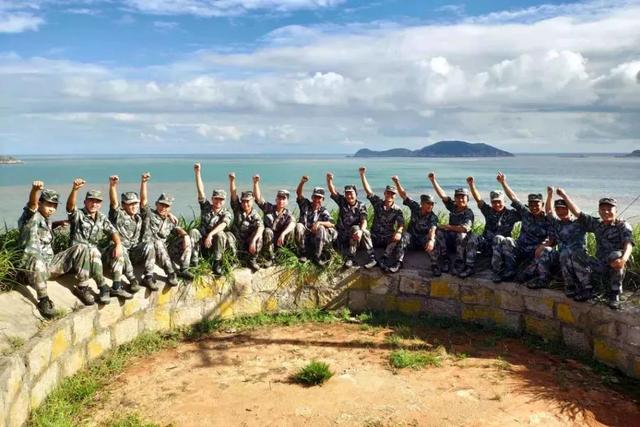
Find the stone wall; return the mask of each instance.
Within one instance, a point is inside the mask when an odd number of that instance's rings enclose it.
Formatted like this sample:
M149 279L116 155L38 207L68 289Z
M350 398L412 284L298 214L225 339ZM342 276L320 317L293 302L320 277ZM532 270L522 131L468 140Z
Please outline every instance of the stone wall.
M110 350L134 339L143 331L164 330L189 325L209 316L231 317L239 315L319 307L334 309L346 306L355 311L373 310L394 311L410 314L425 312L434 315L490 324L563 342L568 346L589 353L606 364L619 368L629 375L640 378L640 309L628 308L621 312L614 312L602 305L575 303L556 291L534 291L512 284L496 285L483 278L461 280L447 275L433 281L425 271L418 269L406 269L395 275L384 275L377 270L367 271L356 268L341 272L334 277L299 277L277 268L271 268L254 274L245 269L236 270L231 278L201 281L152 293L141 291L131 301L119 302L114 298L110 305L85 307L73 304L73 311L57 321L42 323L27 294L14 291L0 296L0 306L12 303L12 319L0 316L0 328L7 330L10 321L26 332L24 345L0 359L0 426L20 426L25 423L31 410L38 407L54 387L64 378L72 375ZM71 290L63 286L56 290L62 299ZM52 283L51 289L60 284Z

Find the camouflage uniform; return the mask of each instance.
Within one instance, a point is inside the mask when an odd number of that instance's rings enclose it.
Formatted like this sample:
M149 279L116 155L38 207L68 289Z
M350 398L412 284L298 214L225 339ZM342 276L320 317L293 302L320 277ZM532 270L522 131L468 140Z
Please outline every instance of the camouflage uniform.
M402 238L399 242L392 241L394 235L397 229L404 227L404 216L402 210L395 203L390 207L385 207L384 200L376 195L372 195L367 197L374 209L374 214L373 223L371 227L371 239L374 247L378 247L385 248L384 256L391 265L402 261L404 257L407 240ZM395 193L395 189L388 187L386 191L391 191Z
M147 240L152 245L155 252L155 263L159 265L168 275L175 273L174 262L178 264L181 269L186 269L189 265L189 261L191 257L191 245L190 238L188 244L184 244L182 239L174 239L171 243L167 240L177 227L168 216L164 218L154 209L148 205L140 209L144 223L143 230L143 239ZM157 202L170 206L174 199L167 194L162 193Z
M550 230L550 223L545 213L535 217L521 201L515 201L511 204L521 217L521 231L517 241L510 237L506 237L496 249L498 249L498 255L504 263L505 270L509 272L515 272L518 262L524 262L529 264L534 260L536 247L544 242L549 234ZM529 201L542 201L542 196L539 194L529 194ZM525 273L530 274L530 270L525 267Z
M437 229L438 223L438 217L433 211L426 215L422 215L420 203L408 197L404 199L403 204L409 207L411 214L411 218L408 231L404 233L403 238L407 247L412 250L418 250L423 251L429 240L428 234L431 229ZM431 253L427 253L432 265L437 265L440 251L438 244L438 239L436 239L434 249ZM421 195L421 201L427 201L433 203L431 196L425 195Z
M491 257L491 265L492 271L497 273L503 270L503 257L501 256L500 247L506 238L511 238L512 231L516 223L521 220L521 216L517 210L506 208L499 212L496 212L491 205L481 200L479 204L479 208L485 219L485 226L483 234L479 236L474 235L470 241L467 257L475 258L479 252L483 255ZM501 198L501 192L491 192L491 199L497 198Z
M111 222L120 235L122 246L122 262L118 263L113 257L113 244L111 244L109 250L105 251L104 258L105 264L109 265L113 272L113 278L114 282L120 282L123 274L130 281L135 279L133 264L144 263L144 275L152 275L155 262L155 251L153 245L145 241L141 241L143 224L143 219L140 213L135 214L133 217L126 213L122 207L110 208L108 217ZM137 194L132 192L122 193L121 199L122 203L132 203L139 202Z
M264 227L262 223L262 219L258 213L254 209L248 214L243 211L240 200L237 196L231 199L231 205L234 215L234 233L237 243L237 250L243 255L247 255L250 260L256 260L263 247L263 239L262 232ZM250 255L248 251L251 240L257 231L258 235L256 241L256 254ZM253 193L249 191L242 193L242 199L253 198Z
M198 265L200 255L208 256L212 254L213 260L217 262L221 260L225 250L228 247L235 251L236 245L235 237L230 229L233 218L232 213L227 209L223 207L218 213L214 212L210 201L206 200L199 201L200 207L200 228L191 230L190 235L192 248L191 265ZM212 230L222 223L226 224L225 228L212 237L212 243L211 248L205 248L203 237L207 236ZM226 198L226 193L222 190L216 190L212 193L214 198Z
M367 209L362 201L356 200L353 206L349 205L343 194L332 194L331 197L338 205L339 213L336 227L338 235L337 242L338 247L346 257L353 258L355 255L359 246L363 247L369 255L373 253L373 247L370 230L361 229L361 223L367 219ZM352 235L358 231L362 231L362 235L359 242L352 239ZM346 186L344 191L355 191L355 186Z
M475 256L468 256L469 251L467 246L471 236L471 230L474 220L474 215L472 210L467 207L461 211L457 211L454 199L449 197L444 203L444 205L450 213L449 216L449 225L456 225L464 227L467 232L461 233L437 229L436 235L441 253L441 257L447 259L448 246L455 248L455 264L462 265L466 261L466 265L470 267L474 267ZM460 190L456 190L456 194L467 194Z
M300 196L297 201L300 211L299 221L296 225L295 232L295 241L301 256L306 256L309 248L313 250L314 255L319 259L326 246L330 247L332 242L336 239L338 234L336 228L327 228L323 226L319 226L314 235L311 231L312 226L317 222L332 222L331 217L325 206L321 206L318 210L313 210L312 204L311 200ZM315 187L313 194L324 197L324 189Z
M279 239L282 233L294 220L293 216L290 211L285 207L279 215L276 210L276 205L265 201L261 200L256 202L264 214L264 225L265 227L263 237L265 250L266 250L268 259L273 259L277 240ZM289 198L289 193L283 190L278 191L278 196ZM285 238L290 239L291 233Z
M614 296L622 294L622 286L624 278L626 272L626 268L616 270L610 267L609 262L622 257L625 244L628 243L634 244L631 225L622 219L617 219L611 224L606 224L599 218L582 213L578 218L577 222L584 226L587 231L595 234L597 247L595 258L591 257L584 267L588 272L595 272L601 275L608 282L611 292ZM614 199L601 199L600 203L606 202L607 203L615 203Z

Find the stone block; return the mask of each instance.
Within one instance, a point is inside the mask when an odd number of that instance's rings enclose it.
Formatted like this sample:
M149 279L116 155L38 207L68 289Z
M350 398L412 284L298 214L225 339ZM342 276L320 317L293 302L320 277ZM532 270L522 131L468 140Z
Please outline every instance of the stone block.
M556 316L560 321L564 323L573 325L576 323L576 319L577 315L575 316L571 306L565 303L558 303L556 306Z
M523 296L516 292L505 289L500 289L495 291L499 307L503 309L515 312L521 312L525 309Z
M387 311L394 311L398 310L398 308L397 297L392 295L385 295L384 298L384 310Z
M397 310L404 314L417 314L423 311L424 299L420 297L414 297L398 296L396 299Z
M32 384L30 396L30 406L32 410L38 407L43 402L46 397L55 387L58 381L59 369L58 364L53 363L36 382Z
M524 301L526 309L531 312L546 318L553 318L554 299L550 297L539 297L525 296Z
M623 338L626 343L633 346L639 347L639 351L640 349L640 319L638 319L637 322L639 325L637 326L623 326L624 331Z
M348 305L349 309L357 312L361 312L367 310L367 301L366 299L367 295L366 291L360 290L350 290L348 296Z
M275 297L271 296L267 298L263 304L263 309L265 312L272 313L277 312L279 308L278 300Z
M640 379L640 357L635 357L633 365L634 372L633 370L633 376L638 379Z
M86 352L84 348L78 347L60 361L61 373L61 379L69 377L73 375L82 369L86 366L87 362Z
M391 278L387 276L382 276L377 281L369 283L369 293L379 295L384 295L391 294Z
M92 361L96 359L101 356L112 348L111 339L111 335L109 330L104 330L92 338L87 344L87 352L88 360Z
M450 283L445 280L432 280L430 288L430 296L433 298L440 298L457 299L459 296L459 285L454 283Z
M3 358L0 363L0 415L4 415L6 418L0 417L0 421L6 419L10 411L11 404L18 394L26 372L26 368L20 356L16 356Z
M200 300L215 298L218 292L218 288L217 283L213 280L208 280L201 283L194 283L195 293L195 299ZM223 278L218 280L224 280Z
M74 341L74 345L78 345L94 335L95 333L95 320L97 316L97 309L94 307L86 307L77 312L72 314L72 326Z
M108 328L122 318L123 314L123 309L118 300L113 300L110 304L103 306L99 309L98 318L98 325L100 329Z
M7 427L24 427L29 416L29 410L30 398L27 386L24 384L21 388L10 409L7 421Z
M132 341L138 336L139 332L139 325L140 321L136 317L131 317L120 321L113 326L112 331L112 335L115 342L115 346L119 346ZM200 311L200 308L197 309Z
M176 294L176 287L166 286L158 291L157 290L155 305L160 306L169 304L173 301Z
M562 336L564 344L568 347L581 352L586 353L591 352L590 343L588 336L584 333L572 327L568 326L562 326Z
M387 296L383 295L369 294L367 296L367 305L370 310L377 311L385 311L386 307L386 302Z
M51 358L51 362L56 360L71 346L72 342L72 322L65 320L59 321L59 329L54 333L52 337Z
M441 317L460 318L460 305L457 300L434 299L428 299L426 302L426 312L435 316Z
M485 287L470 285L472 286L460 286L460 298L463 303L468 304L476 304L490 306L498 306L499 301L497 296L493 290Z
M592 317L589 322L591 327L592 333L595 336L602 337L610 339L617 339L619 335L617 326L615 321L607 321L599 319L596 317Z
M559 322L555 320L541 318L527 314L524 316L525 328L526 332L540 337L549 341L559 341L562 337L562 331Z
M147 298L144 294L144 290L139 292L140 296L136 295L133 299L126 301L122 308L123 310L123 317L129 317L146 309L150 306L151 302L151 294Z
M174 327L189 326L201 320L202 318L202 304L195 304L191 303L193 304L178 307L173 311L172 316L172 326Z
M28 347L25 356L30 380L34 380L38 376L48 367L51 358L52 336L44 336L42 337L35 337L31 339L27 345Z
M233 275L234 280L233 283L233 291L236 296L245 296L251 294L253 291L252 284L253 276L250 269L245 268L234 270Z
M618 362L621 358L622 354L621 350L616 346L613 342L599 338L594 338L593 343L593 354L596 359L608 365L613 367L617 366Z
M430 293L430 282L426 279L418 275L406 273L399 277L399 292L403 294L423 295L428 296Z
M462 305L461 316L462 320L478 323L490 324L502 327L513 331L520 332L522 328L520 314L518 313L502 310L496 307L475 305Z

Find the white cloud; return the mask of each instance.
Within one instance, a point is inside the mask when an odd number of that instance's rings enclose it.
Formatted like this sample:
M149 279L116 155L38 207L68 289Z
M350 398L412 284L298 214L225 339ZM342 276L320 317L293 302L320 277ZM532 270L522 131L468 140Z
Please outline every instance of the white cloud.
M253 11L269 11L286 12L298 10L308 10L328 8L336 6L344 2L344 0L124 0L124 4L133 9L141 12L160 15L192 15L205 17L238 16Z
M169 21L155 21L154 20L153 25L156 29L163 31L169 31L175 29L179 27L179 25L177 22Z
M4 12L0 10L0 33L19 33L27 31L37 31L40 26L44 23L44 19L38 16L28 13L18 13Z

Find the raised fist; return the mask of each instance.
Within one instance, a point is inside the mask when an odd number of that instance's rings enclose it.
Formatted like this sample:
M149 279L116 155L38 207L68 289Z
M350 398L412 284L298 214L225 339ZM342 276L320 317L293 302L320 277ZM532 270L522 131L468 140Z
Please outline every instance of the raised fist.
M359 170L359 174L361 175L366 173L366 167L360 167Z
M76 178L73 182L73 189L76 190L80 189L81 188L85 185L86 181L84 179L80 178Z
M547 193L548 195L552 195L554 191L554 188L551 186L547 186Z
M236 177L235 172L231 172L228 174L229 180L235 180Z
M326 178L329 180L333 180L334 176L333 173L329 172L326 174Z
M436 177L435 173L433 172L429 172L427 176L430 181L434 181Z
M305 183L309 181L309 177L306 175L305 175L301 177L301 182Z
M146 172L142 174L141 178L142 182L148 182L150 180L151 176L149 172Z
M119 177L117 175L113 175L109 177L109 182L113 185L114 185L119 182Z
M257 183L260 182L260 175L257 174L253 176L253 183Z
M395 175L391 177L391 179L393 182L397 182L399 181L399 177L396 175Z
M193 167L195 172L200 172L201 170L201 166L199 162L196 162Z
M498 182L503 183L506 181L506 175L500 171L499 171L496 178Z
M566 197L566 193L564 189L562 188L557 188L556 191L557 194L562 197Z
M470 177L467 177L466 182L470 185L474 184L474 178L472 176L468 176Z
M44 182L42 181L33 181L32 186L32 188L39 191L43 189L44 187Z

